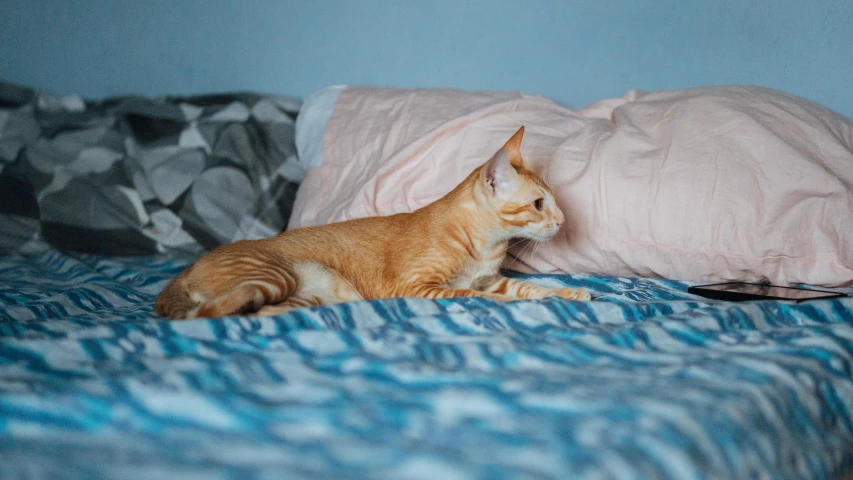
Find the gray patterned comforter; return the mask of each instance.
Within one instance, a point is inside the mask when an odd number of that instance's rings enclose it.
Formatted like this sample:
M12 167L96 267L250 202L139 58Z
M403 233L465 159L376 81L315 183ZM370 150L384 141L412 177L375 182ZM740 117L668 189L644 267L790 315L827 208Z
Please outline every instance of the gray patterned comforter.
M0 247L34 252L48 244L66 250L118 255L164 253L194 255L220 244L242 239L271 236L285 228L302 173L295 161L294 131L299 102L287 97L239 94L162 98L123 97L89 101L76 97L61 98L0 82Z

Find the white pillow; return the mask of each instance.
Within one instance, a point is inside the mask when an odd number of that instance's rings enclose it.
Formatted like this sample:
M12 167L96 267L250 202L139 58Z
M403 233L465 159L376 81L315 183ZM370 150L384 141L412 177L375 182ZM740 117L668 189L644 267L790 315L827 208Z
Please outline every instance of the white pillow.
M605 100L582 110L569 110L545 98L513 92L468 92L456 90L343 87L320 91L305 103L297 125L297 147L308 169L297 196L289 228L323 224L359 217L412 211L444 195L495 152L523 124L527 129L521 149L526 162L550 184L568 221L556 238L537 250L512 251L520 257L510 267L522 271L660 277L702 282L734 280L768 280L777 284L805 283L829 286L853 284L853 123L818 105L784 93L757 87L728 86L647 93L632 91L620 99Z

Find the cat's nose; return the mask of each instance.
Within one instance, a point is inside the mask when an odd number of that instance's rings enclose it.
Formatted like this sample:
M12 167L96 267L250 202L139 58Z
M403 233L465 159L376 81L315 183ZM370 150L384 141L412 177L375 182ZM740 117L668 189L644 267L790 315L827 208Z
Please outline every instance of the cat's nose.
M557 210L555 213L555 216L554 221L558 228L559 227L565 222L565 218L561 211Z

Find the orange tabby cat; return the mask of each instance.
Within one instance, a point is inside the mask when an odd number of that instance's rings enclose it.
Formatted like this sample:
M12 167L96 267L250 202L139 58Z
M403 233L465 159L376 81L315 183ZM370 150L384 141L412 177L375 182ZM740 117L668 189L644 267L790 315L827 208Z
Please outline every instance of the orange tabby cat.
M585 290L568 288L555 289L501 276L499 272L511 238L525 238L540 241L549 240L557 231L565 218L556 204L551 190L539 177L525 167L520 151L524 130L522 126L489 161L475 170L456 188L439 200L411 213L358 219L322 226L290 230L268 239L242 241L219 247L199 259L170 283L156 300L156 310L160 315L177 319L245 314L276 314L297 308L376 298L403 297L442 298L462 296L474 296L506 301L522 298L537 299L553 295L572 300L587 300L591 297Z

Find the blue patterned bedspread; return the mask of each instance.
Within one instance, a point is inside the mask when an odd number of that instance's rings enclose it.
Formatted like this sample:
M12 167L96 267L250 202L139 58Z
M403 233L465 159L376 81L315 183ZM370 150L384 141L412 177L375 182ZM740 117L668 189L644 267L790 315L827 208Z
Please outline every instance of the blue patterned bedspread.
M708 301L687 294L684 282L621 278L537 276L536 282L587 287L598 294L596 302L580 303L551 299L500 304L474 298L437 301L402 299L355 303L264 318L228 318L179 322L161 321L152 312L152 298L187 263L155 257L127 259L64 255L54 251L28 256L10 254L0 257L0 478L231 479L276 478L460 479L464 478L673 479L833 478L853 471L853 298L798 304L767 302L736 304Z

